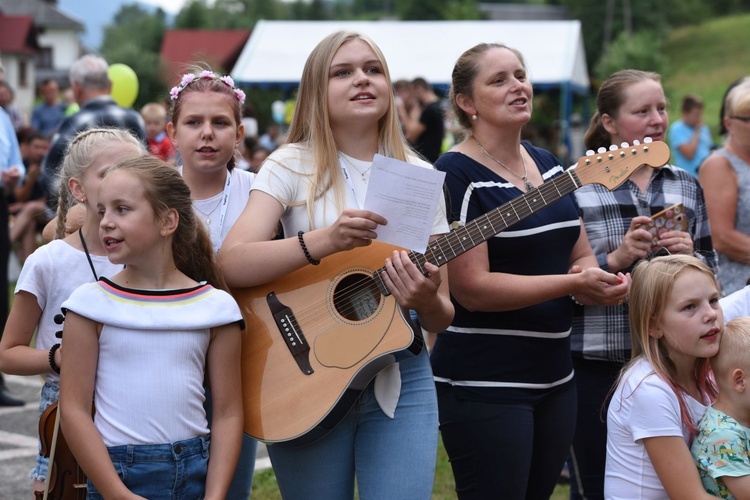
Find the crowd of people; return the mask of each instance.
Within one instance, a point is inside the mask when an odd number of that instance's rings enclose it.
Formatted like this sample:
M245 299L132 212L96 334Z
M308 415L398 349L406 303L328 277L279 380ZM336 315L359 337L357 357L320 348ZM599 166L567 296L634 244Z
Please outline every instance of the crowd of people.
M111 97L106 60L84 55L70 69L70 85L80 110L68 115L56 81L43 81L29 127L14 108L0 110L0 167L5 195L0 205L0 263L15 244L22 267L9 314L7 296L0 295L0 317L7 318L0 342L0 371L44 378L39 412L60 402L61 430L88 479L88 498L249 498L258 441L243 432L243 413L252 401L243 393L242 336L261 335L244 325L248 312L231 292L273 283L301 270L346 259L365 247L379 248L378 229L390 221L364 207L375 154L445 173L445 187L432 219L428 246L519 199L531 200L569 172L553 154L524 140L524 128L532 119L534 92L522 52L497 42L470 47L455 62L448 101L461 138L445 152L445 111L437 93L424 78L392 82L385 58L373 39L341 30L325 37L311 52L302 72L295 110L288 131L273 123L262 136L245 94L232 79L204 67L183 75L163 102L148 103L138 112L118 106ZM374 278L391 297L416 338L411 348L378 364L367 380L357 380L358 398L320 438L270 444L269 454L283 498L431 498L439 437L444 441L459 498L549 499L566 464L570 474L572 498L743 498L750 489L748 378L750 371L750 208L747 169L750 159L750 82L741 79L729 88L721 110L725 136L718 150L703 122L701 98L688 94L681 105L681 119L671 126L660 74L625 68L602 81L584 143L589 150L669 140L673 164L636 166L615 189L593 184L556 197L554 205L526 213L504 231L474 233L447 264L432 250L422 262L407 251L388 249ZM678 207L688 223L653 234L646 229L656 214ZM49 487L48 459L40 455L31 474L34 492ZM0 405L24 404L5 389L0 374ZM54 236L42 245L35 235L46 222ZM327 368L317 354L309 354L315 368ZM290 348L307 341L299 333ZM435 341L420 349L425 334Z

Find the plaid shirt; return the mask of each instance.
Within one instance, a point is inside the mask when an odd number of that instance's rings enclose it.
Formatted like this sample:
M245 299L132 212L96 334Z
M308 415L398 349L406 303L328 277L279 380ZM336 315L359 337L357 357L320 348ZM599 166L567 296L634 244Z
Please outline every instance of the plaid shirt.
M678 167L668 165L657 170L651 179L647 189L644 193L630 179L611 192L600 185L588 185L575 192L589 239L601 269L608 270L606 256L620 246L633 218L639 215L649 216L679 202L684 204L689 224L687 232L692 236L696 256L708 264L717 273L718 259L712 244L706 207L701 186L693 176ZM631 342L628 315L628 303L622 305L608 306L575 306L571 345L573 355L589 359L625 362L630 359ZM631 272L634 263L622 272Z

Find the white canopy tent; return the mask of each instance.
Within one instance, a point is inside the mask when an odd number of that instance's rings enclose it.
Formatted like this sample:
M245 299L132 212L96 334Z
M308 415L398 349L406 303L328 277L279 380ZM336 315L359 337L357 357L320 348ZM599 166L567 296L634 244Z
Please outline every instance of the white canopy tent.
M313 47L328 34L343 29L368 35L381 49L385 56L393 80L422 77L432 84L445 89L449 87L453 65L463 51L481 42L499 42L520 50L526 59L532 84L539 90L558 88L561 94L561 137L569 146L568 125L574 94L586 94L590 87L580 22L576 20L558 21L346 21L258 21L231 73L234 80L241 84L251 86L297 88L305 61Z

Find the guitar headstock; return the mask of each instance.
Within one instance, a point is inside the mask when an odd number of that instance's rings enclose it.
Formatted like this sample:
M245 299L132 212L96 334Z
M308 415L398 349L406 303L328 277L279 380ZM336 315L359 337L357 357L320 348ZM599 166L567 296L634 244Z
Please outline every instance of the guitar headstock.
M582 157L573 168L582 185L593 184L600 184L611 190L623 183L626 179L642 165L647 165L653 168L661 167L667 163L671 155L670 151L666 143L645 138L643 144L635 140L632 146L624 142L620 147L613 145L608 149L600 148L598 152L588 151L586 156Z

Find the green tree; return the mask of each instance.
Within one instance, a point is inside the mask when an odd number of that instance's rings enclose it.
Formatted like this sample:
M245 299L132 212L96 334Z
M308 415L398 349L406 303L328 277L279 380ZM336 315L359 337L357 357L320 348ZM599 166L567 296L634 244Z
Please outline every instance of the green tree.
M159 8L153 13L135 4L122 6L114 18L114 22L105 28L104 39L101 50L103 56L110 64L119 63L127 65L135 71L139 82L139 93L134 105L136 109L148 102L162 100L166 95L166 88L159 80L160 63L159 52L166 27L166 13Z
M444 20L450 0L396 0L396 11L400 19L405 21L416 20Z
M175 18L174 25L175 29L212 29L214 22L212 8L208 6L205 0L190 0L180 11Z
M599 60L596 66L595 75L601 81L618 70L632 68L647 71L652 71L663 74L667 71L667 62L661 50L661 42L653 33L645 31L630 35L622 31L611 45L606 55Z

